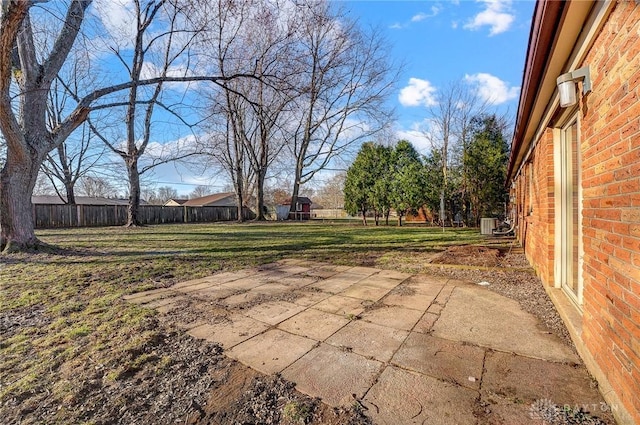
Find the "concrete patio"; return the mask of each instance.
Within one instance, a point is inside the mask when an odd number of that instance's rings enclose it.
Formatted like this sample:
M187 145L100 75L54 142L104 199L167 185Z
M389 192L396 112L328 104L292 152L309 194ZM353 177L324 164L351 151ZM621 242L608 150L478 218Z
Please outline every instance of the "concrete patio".
M257 268L223 273L125 297L128 301L154 308L194 337L217 342L223 346L227 355L264 374L278 373L296 384L298 390L334 406L361 404L376 424L414 424L542 423L541 413L549 403L582 408L609 421L610 415L590 377L574 351L543 328L533 316L523 311L517 302L470 282L363 267L349 267L299 260L284 260ZM183 321L177 313L189 309L198 311L195 320Z

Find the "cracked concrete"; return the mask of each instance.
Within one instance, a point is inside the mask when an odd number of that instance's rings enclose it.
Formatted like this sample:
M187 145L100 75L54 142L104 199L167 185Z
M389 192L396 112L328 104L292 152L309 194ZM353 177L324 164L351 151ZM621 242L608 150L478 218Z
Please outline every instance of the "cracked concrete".
M173 320L192 336L221 343L227 355L265 374L277 373L297 384L297 389L332 406L350 405L357 401L377 424L428 424L542 423L530 409L536 401L547 400L558 405L599 406L603 400L577 355L556 337L542 328L535 317L523 311L516 302L472 283L425 275L415 275L366 267L347 267L301 260L285 260L236 272L226 272L160 289L127 296L128 301L158 310L166 320ZM189 323L177 323L172 313L192 308L197 317ZM205 311L216 311L211 318Z

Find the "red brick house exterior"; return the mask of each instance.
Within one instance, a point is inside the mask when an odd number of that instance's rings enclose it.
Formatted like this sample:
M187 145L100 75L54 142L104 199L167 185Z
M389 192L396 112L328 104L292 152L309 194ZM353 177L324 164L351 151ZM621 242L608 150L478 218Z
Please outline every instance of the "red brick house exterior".
M568 326L580 354L593 375L619 424L640 424L640 4L633 0L607 1L537 1L534 13L508 173L513 211L517 224L517 235L528 257ZM580 68L589 69L591 91L584 95L585 79L576 81L577 105L560 107L557 77Z

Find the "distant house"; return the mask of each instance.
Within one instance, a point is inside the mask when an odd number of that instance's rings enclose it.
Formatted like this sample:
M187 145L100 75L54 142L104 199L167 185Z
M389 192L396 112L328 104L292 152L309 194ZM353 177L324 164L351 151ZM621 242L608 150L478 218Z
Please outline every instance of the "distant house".
M182 206L186 201L187 203L188 199L169 199L168 201L163 204L163 206Z
M536 2L532 24L508 172L512 210L517 235L537 273L565 322L580 355L594 377L619 424L640 424L640 5L638 1L544 1Z
M307 197L299 196L297 199L295 210L289 210L289 219L298 220L309 220L311 216L311 206L313 202ZM291 202L291 198L289 198L283 202L281 206L290 206Z
M237 205L236 197L235 193L231 192L224 193L213 194L202 197L190 199L178 205L195 207L214 206L225 206L232 207Z
M90 197L84 196L75 196L76 205L128 205L128 199L118 198ZM40 195L38 196L32 196L32 204L62 205L67 203L57 195ZM141 205L147 205L147 201L141 200Z

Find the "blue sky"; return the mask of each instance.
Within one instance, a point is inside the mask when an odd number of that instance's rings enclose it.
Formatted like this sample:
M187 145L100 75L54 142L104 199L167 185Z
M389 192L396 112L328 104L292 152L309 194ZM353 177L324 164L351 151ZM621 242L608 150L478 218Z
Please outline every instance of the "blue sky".
M498 112L514 115L517 108L526 51L534 5L535 1L486 0L464 1L347 1L341 2L345 9L362 24L376 27L383 31L393 48L391 55L394 60L403 61L406 65L398 83L398 92L391 101L396 108L398 119L398 136L409 139L424 152L427 146L419 138L416 130L427 116L426 105L433 101L439 89L456 80L462 80L495 106Z

